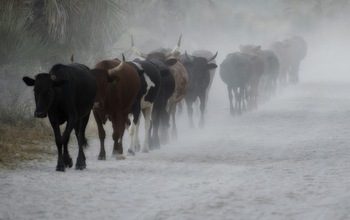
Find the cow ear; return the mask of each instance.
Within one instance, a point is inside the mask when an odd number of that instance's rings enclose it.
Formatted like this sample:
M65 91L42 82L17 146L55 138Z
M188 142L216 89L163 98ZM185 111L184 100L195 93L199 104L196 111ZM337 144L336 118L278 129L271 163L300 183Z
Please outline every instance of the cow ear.
M208 69L211 70L217 68L217 65L214 63L209 63L208 65Z
M35 84L35 79L33 79L29 77L23 77L22 79L27 86L34 86Z

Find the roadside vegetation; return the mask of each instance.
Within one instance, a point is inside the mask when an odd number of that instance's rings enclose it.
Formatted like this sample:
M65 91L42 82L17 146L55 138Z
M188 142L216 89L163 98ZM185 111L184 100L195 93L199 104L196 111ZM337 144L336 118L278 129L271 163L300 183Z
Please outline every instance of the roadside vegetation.
M112 0L91 0L87 1L73 0L32 0L28 1L16 0L0 1L0 167L15 168L27 161L52 159L57 153L52 130L47 120L33 118L34 104L32 88L27 88L21 80L24 75L33 76L38 73L48 71L53 64L61 62L69 64L72 53L82 63L89 65L106 56L110 45L114 42L125 29L124 21L127 14L126 5L121 5Z

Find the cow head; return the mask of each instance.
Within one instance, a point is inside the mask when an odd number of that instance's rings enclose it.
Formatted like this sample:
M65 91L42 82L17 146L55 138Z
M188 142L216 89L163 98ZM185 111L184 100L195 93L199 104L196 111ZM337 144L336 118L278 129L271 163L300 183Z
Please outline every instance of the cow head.
M155 58L159 59L165 62L168 66L172 66L176 64L177 62L176 56L178 55L178 51L180 47L182 35L179 38L178 42L174 49L169 52L170 51L166 50L155 51L148 54L140 52L134 45L134 41L132 35L131 37L132 51L138 56L142 57L146 59L150 59Z
M200 72L204 73L209 71L210 70L217 68L217 65L214 63L210 63L211 61L215 59L218 53L218 52L212 57L209 59L207 59L203 57L192 56L187 54L187 50L185 53L185 59L183 59L183 63L185 67L192 70L193 71Z
M104 104L107 97L107 95L109 87L114 85L118 83L119 81L118 72L122 71L123 68L125 64L125 58L123 53L123 61L121 61L117 67L108 70L102 69L92 69L91 72L95 77L96 78L97 86L98 86L97 93L95 97L95 101L93 107L95 109L104 108Z
M42 118L46 117L55 97L55 88L60 87L68 81L64 80L58 80L55 75L50 74L46 73L40 73L35 76L35 79L28 77L23 77L23 79L24 83L28 86L34 86L34 93L36 105L36 109L34 115L34 116L38 118Z
M182 57L180 58L188 73L189 74L190 82L195 82L199 85L196 86L192 84L190 89L198 89L193 87L207 87L209 84L210 79L210 75L209 71L218 67L215 63L210 63L211 61L215 59L218 53L218 52L212 57L209 59L202 57L188 55L186 51L185 54L180 56Z

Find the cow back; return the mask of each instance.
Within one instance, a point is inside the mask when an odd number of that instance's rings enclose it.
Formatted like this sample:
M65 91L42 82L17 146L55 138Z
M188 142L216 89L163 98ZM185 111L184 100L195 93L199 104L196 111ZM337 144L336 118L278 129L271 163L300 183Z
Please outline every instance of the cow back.
M264 59L265 69L264 75L266 75L270 77L277 77L279 72L279 65L280 67L279 61L277 57L273 51L271 50L262 50L262 54Z
M123 113L129 113L131 108L135 101L140 89L140 78L138 73L136 69L131 66L127 63L124 63L122 70L109 76L112 82L105 83L106 88L99 88L99 90L106 90L106 92L102 94L107 97L103 97L105 103L103 103L103 109L99 109L100 113L111 115L122 112ZM99 62L95 67L94 73L96 77L103 77L103 75L108 75L108 69L114 68L120 64L120 62L117 58L113 60L107 60ZM99 85L103 87L103 84Z
M252 65L251 58L250 56L245 54L236 52L237 53L232 53L227 55L227 56L221 64L220 67L220 76L221 78L226 84L236 86L241 86L246 84L251 75L253 71Z
M188 90L188 86L189 78L186 68L179 62L178 62L170 68L174 77L175 83L174 93L171 97L169 101L169 102L173 102L175 103L181 100L186 94Z
M57 80L65 80L66 82L61 86L55 88L57 105L61 106L59 108L65 111L65 114L77 114L78 117L81 117L89 113L93 105L94 100L97 90L97 85L95 79L91 74L89 68L84 65L80 64L71 64L67 65L57 64L51 68L50 73L55 76Z
M153 64L159 69L161 76L165 76L166 75L171 74L171 72L170 68L164 61L157 58L151 58L146 60L150 61L149 62Z
M161 81L161 77L159 69L153 64L146 60L135 59L131 64L132 65L134 64L136 69L142 69L142 74L140 74L141 84L140 91L142 99L141 102L141 108L142 108L146 107L147 103L153 103L156 99L158 95L160 88Z

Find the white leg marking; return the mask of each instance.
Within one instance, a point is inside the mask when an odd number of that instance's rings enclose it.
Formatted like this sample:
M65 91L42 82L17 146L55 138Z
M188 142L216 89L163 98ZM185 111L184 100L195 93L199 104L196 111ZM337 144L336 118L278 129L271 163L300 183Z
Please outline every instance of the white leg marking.
M150 127L150 122L153 109L153 104L151 104L151 106L144 109L145 125L145 137L143 147L143 152L148 152L149 150L149 140L148 136Z

